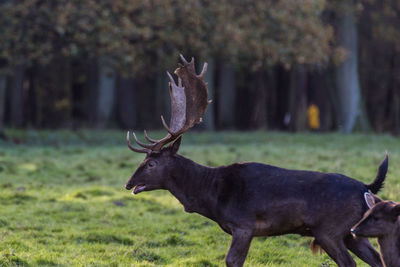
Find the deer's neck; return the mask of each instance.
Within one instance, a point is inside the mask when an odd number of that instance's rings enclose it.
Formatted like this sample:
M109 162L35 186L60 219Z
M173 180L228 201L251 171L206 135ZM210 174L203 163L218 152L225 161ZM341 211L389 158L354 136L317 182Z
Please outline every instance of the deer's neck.
M378 241L382 257L385 267L396 267L400 266L400 222L398 219L395 229L391 234L381 238L378 238Z
M218 176L218 168L212 168L200 165L184 157L177 155L178 158L170 179L166 187L181 203L183 205L186 212L195 212L211 219L215 219L215 215L213 211L215 210L216 202L217 201L215 185L215 180Z

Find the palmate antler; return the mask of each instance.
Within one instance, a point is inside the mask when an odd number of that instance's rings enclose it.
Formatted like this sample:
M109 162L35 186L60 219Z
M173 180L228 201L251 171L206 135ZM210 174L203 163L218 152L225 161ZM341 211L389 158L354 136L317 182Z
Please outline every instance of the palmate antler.
M170 80L169 85L171 101L171 116L169 127L161 115L161 121L168 133L165 137L159 140L152 139L148 136L146 131L144 131L144 137L152 144L146 144L139 141L134 133L132 133L137 144L144 148L136 148L131 145L128 130L127 139L128 147L135 152L146 153L161 151L162 147L176 139L195 125L199 123L206 110L207 106L211 101L208 101L208 92L206 83L204 82L204 78L207 68L207 63L204 63L201 73L197 76L193 57L189 63L181 54L180 56L183 62L174 72L178 77L178 84L176 84L174 79L171 74L167 71Z

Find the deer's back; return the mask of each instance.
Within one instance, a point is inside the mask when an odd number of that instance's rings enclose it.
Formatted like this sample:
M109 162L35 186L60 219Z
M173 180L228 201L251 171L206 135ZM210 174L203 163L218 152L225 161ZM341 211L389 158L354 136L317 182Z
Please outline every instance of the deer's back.
M265 228L269 228L271 235L293 232L301 232L310 227L334 221L338 223L342 221L350 225L361 217L365 209L361 199L366 189L365 185L358 181L340 174L307 171L289 170L259 163L239 163L227 167L217 183L218 193L218 208L223 217L229 220L228 216L235 219L239 223L247 222L265 224Z

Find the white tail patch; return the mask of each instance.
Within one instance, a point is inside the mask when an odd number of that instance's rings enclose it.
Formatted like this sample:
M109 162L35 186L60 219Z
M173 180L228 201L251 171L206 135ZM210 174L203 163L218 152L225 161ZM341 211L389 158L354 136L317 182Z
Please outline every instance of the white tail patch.
M370 210L375 204L375 200L372 193L370 192L365 192L364 194L364 198L366 203Z

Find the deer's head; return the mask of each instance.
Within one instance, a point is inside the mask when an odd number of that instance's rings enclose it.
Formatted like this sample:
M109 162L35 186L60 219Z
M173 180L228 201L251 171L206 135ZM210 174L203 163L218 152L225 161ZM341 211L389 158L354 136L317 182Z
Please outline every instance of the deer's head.
M127 140L128 146L133 152L146 153L146 157L126 184L126 189L130 190L134 188L133 194L158 189L164 189L167 182L175 165L177 151L178 151L183 133L188 130L201 121L201 118L204 114L207 106L210 102L208 99L208 92L204 77L207 67L207 63L204 64L202 71L198 76L195 71L194 58L188 63L181 54L182 63L174 72L178 77L178 84L176 84L174 79L171 74L167 72L170 79L169 86L171 101L171 116L169 127L161 115L161 121L168 133L164 138L157 140L150 138L144 130L144 135L149 144L141 143L133 132L134 139L141 148L137 148L131 145L128 131L127 136Z
M400 204L390 201L383 201L376 204L364 214L363 218L351 229L351 233L356 236L367 237L383 237L390 234L393 230L400 214Z

